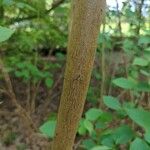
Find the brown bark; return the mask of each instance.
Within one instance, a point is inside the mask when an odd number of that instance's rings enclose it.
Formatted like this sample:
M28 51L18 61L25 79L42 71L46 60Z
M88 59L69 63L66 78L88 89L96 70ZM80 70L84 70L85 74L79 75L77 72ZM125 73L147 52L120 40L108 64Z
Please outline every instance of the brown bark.
M138 21L138 23L135 30L136 35L139 35L140 33L141 26L142 20L142 9L144 4L144 0L140 0L138 1L134 1L136 8L136 13Z
M102 18L105 6L105 0L73 0L72 5L72 18L70 26L70 30L68 46L67 64L65 73L63 89L61 99L58 116L56 132L52 148L52 150L72 150L76 134L77 129L83 110L84 105L89 84L93 65L94 59L97 40L98 34L100 29L100 25L102 21Z
M122 38L122 32L121 19L121 15L119 9L119 4L118 0L116 0L117 14L118 19L118 23L117 23L120 35Z
M141 34L140 33L141 26L142 20L142 9L144 4L144 0L141 0L141 3L139 5L138 15L139 23L137 29L137 35Z
M17 113L20 117L24 123L28 128L29 134L30 132L29 136L32 132L33 135L33 133L38 131L31 118L23 107L18 103L15 92L14 91L10 77L3 64L2 58L0 56L0 70L2 74L2 76L4 79L6 85L7 91L4 93L8 94L11 99L12 103L16 108L16 111Z

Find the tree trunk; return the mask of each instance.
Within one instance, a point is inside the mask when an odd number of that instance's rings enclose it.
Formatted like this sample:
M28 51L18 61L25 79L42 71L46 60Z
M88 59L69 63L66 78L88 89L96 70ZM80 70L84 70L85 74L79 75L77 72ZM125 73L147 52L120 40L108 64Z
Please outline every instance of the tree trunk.
M139 36L141 27L142 19L142 9L144 4L144 0L138 0L140 1L135 1L136 11L137 18L138 24L136 26L135 32L137 36L138 34Z
M0 22L2 22L4 18L4 7L2 1L3 0L0 0ZM1 25L2 25L2 24L1 23Z
M119 32L121 37L122 37L122 32L121 19L121 14L119 8L119 4L118 0L116 0L116 4L117 14L118 21L117 25L118 29Z
M97 40L98 34L100 30L100 25L102 21L102 18L105 7L105 0L72 0L72 10L69 39L68 46L67 64L65 72L63 89L60 104L57 122L56 132L53 143L52 150L72 150L79 122L82 114L88 88L92 71L94 59Z

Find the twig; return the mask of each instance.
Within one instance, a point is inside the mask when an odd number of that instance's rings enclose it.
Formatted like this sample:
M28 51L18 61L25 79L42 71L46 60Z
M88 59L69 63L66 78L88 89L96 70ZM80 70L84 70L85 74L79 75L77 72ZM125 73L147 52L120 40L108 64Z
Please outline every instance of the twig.
M31 132L33 131L37 131L37 129L34 124L31 118L23 107L21 107L21 106L17 101L17 99L14 91L13 88L8 72L6 71L4 66L3 63L2 59L0 57L0 69L2 73L3 77L4 78L7 89L12 102L17 109L17 111L16 111L19 117L20 116L22 120L23 118L23 122L27 124L28 128Z
M62 78L62 74L64 70L65 67L63 67L61 72L58 78L53 87L48 94L48 95L43 107L43 108L47 109L46 108L49 104L50 103L49 99L51 96L54 90L58 85L60 82ZM51 97L51 100L55 97L54 95L52 99Z
M42 15L36 14L31 16L20 18L11 19L8 24L12 24L16 22L20 22L28 20L33 20L31 19L40 18L44 16ZM50 13L50 12L56 8L66 0L57 0L59 1L55 1L52 5L52 7L48 10L46 10L44 14L45 14L45 15Z
M31 96L31 102L30 106L31 110L30 108L32 114L33 112L34 114L36 107L36 97L38 92L39 86L40 88L41 81L39 81L35 86L35 83L31 89L31 93L32 91Z
M77 150L79 147L82 141L82 139L80 139L74 146L74 150Z
M119 99L128 91L124 90L123 90L118 96L117 98Z
M118 0L116 0L117 13L118 19L118 26L120 34L121 38L122 36L122 30L121 21L121 17L119 9L119 5Z
M30 113L30 103L31 93L30 80L27 85L26 93L27 97L26 104L26 108Z
M111 77L110 82L108 93L108 95L111 95L112 91L112 87L111 83L113 78L115 77L116 71L117 69L116 68L118 67L118 63L116 62L115 62L113 70ZM112 64L108 65L110 66L109 68L111 68L111 67Z

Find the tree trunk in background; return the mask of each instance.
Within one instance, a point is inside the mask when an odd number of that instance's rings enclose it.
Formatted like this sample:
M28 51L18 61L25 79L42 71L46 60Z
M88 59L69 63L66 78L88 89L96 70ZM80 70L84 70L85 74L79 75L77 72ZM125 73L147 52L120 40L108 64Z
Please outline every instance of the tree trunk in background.
M0 6L0 19L3 19L4 15L4 10L3 6Z
M4 15L4 11L3 2L4 1L0 0L0 21L3 21Z
M141 26L142 20L142 9L144 4L144 0L138 0L140 1L135 1L136 10L136 14L137 16L138 22L137 26L135 30L136 35L139 35L140 33Z
M118 21L117 25L119 26L117 26L121 37L122 37L122 32L121 19L121 14L119 8L119 4L118 0L116 0L116 5L117 13Z
M100 26L105 7L105 0L73 0L72 5L72 16L71 20L68 47L67 63L66 68L63 89L60 104L57 122L56 132L52 148L52 150L72 150L79 122L82 114L90 79L93 66L94 59L97 40L98 34L100 30Z

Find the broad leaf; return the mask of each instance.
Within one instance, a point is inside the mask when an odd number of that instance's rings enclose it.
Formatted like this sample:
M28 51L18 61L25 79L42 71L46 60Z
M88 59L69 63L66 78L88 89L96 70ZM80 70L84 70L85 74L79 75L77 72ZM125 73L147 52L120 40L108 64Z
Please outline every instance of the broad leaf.
M94 129L93 125L90 121L85 119L84 121L84 125L86 129L87 129L90 134L91 134Z
M136 57L133 62L133 65L136 65L144 67L148 65L149 63L146 59L138 57Z
M45 83L48 88L51 88L53 84L53 80L50 78L46 78Z
M32 11L37 12L37 10L28 4L27 3L19 2L17 3L16 4L17 7L23 9L21 8L27 9Z
M106 146L96 146L91 149L92 150L109 150L112 149Z
M104 123L107 122L111 122L113 118L113 114L108 112L103 112L100 117L99 120Z
M90 149L96 145L96 143L91 139L86 139L88 140L84 140L82 143L84 147L84 148L89 149Z
M85 135L87 130L84 125L84 119L81 119L79 124L78 133L81 135Z
M105 105L110 108L114 110L120 110L121 108L121 104L120 104L118 99L111 96L104 96L103 100Z
M137 138L131 143L130 148L130 150L150 150L150 148L148 144L143 140L139 138Z
M126 89L130 89L131 90L135 88L136 84L134 81L121 77L121 78L114 79L112 82L114 82L112 83L119 87Z
M143 92L150 92L150 84L149 84L146 82L140 82L140 84L139 82L135 88L136 91Z
M140 44L149 44L150 42L150 37L148 36L141 36L138 42Z
M150 116L150 112L146 111L142 109L137 108L129 109L126 108L126 111L129 117L136 123L140 126L144 128L146 132L150 132L150 118L149 120Z
M145 133L144 138L150 145L150 132L146 132L148 133Z
M54 136L55 129L56 125L56 121L52 120L51 122L51 120L46 122L39 128L41 132L45 135L50 138L53 138Z
M8 40L14 32L14 31L8 28L2 27L0 25L0 42L2 42Z
M2 3L4 5L5 5L9 6L13 4L13 0L3 0Z
M108 135L103 135L101 140L101 144L109 147L113 147L115 144L115 142L112 134L106 134Z
M116 129L113 133L113 138L116 144L125 144L132 140L132 139L134 136L134 134L132 130L129 126L125 125L122 126Z
M92 108L88 110L85 115L87 117L85 118L91 121L95 121L101 116L102 112L100 109Z

